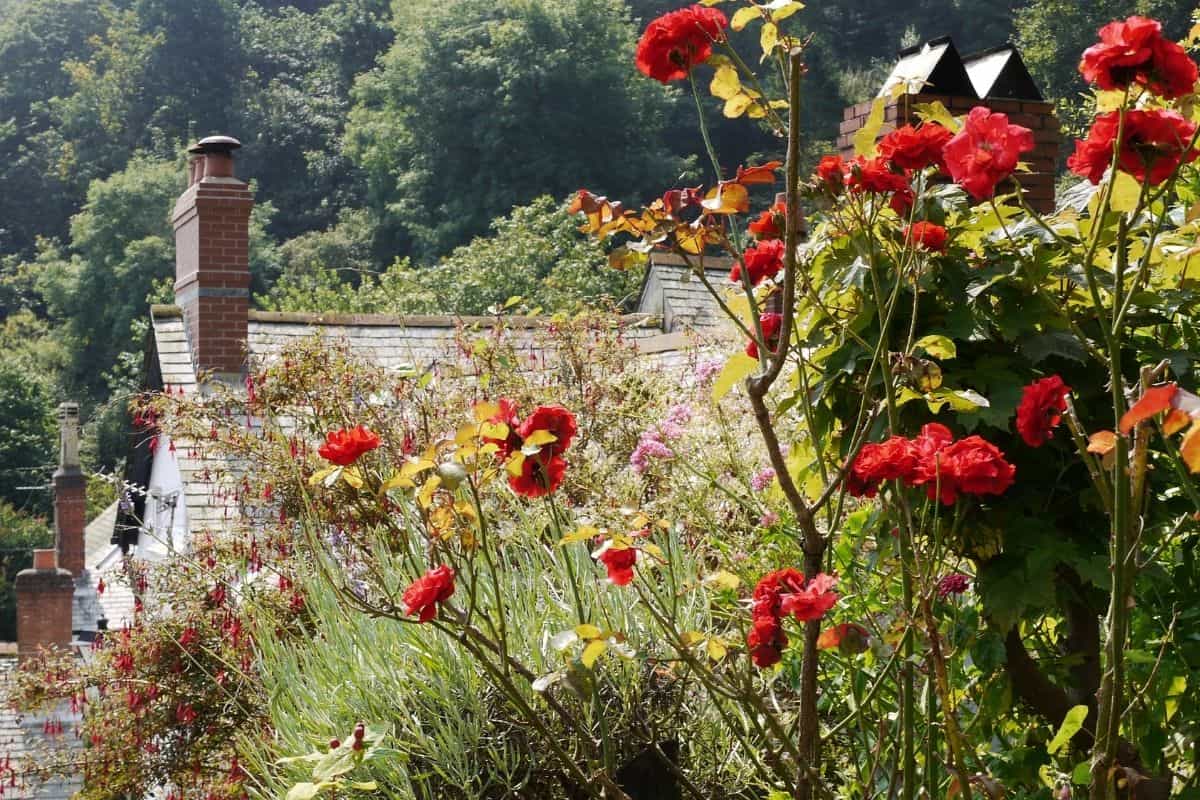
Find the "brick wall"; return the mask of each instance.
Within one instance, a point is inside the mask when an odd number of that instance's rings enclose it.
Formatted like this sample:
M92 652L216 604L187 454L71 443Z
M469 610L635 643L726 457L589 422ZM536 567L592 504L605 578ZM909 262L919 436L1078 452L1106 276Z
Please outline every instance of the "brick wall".
M73 471L58 470L53 477L54 509L58 566L77 577L83 573L85 554L86 500L86 478L77 468Z
M932 94L903 95L889 102L885 109L885 121L879 136L906 124L918 124L915 105L939 101L955 116L965 115L973 106L984 105L993 111L1007 114L1011 123L1032 129L1036 147L1034 151L1023 155L1022 160L1029 163L1031 173L1018 173L1017 177L1031 206L1043 214L1054 211L1054 188L1056 168L1062 139L1060 127L1051 104L1046 102L947 96ZM854 156L853 136L867 121L873 102L864 102L845 108L839 129L838 148L844 158Z
M189 174L193 182L177 201L173 215L176 243L176 302L183 309L189 346L196 370L223 373L240 373L245 363L250 280L248 225L254 198L247 185L232 176L232 159L228 152L210 153L192 148L198 155L189 166Z

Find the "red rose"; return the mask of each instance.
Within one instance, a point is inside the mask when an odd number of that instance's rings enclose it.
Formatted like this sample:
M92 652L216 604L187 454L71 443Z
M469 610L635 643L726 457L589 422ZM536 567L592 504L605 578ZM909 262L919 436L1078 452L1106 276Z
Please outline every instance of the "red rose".
M634 568L637 562L638 551L634 548L618 549L609 547L597 557L605 565L608 575L608 579L613 585L624 586L632 582L634 575Z
M1024 388L1021 401L1017 409L1016 427L1023 440L1031 447L1039 447L1047 442L1053 435L1053 429L1061 423L1062 415L1067 409L1066 396L1071 390L1057 374L1033 382Z
M881 443L868 443L861 448L849 472L848 490L851 495L858 496L874 497L880 484L886 480L908 480L912 478L917 466L917 455L910 441L901 436L893 436Z
M910 125L902 126L883 137L878 146L878 155L896 167L907 170L920 170L932 165L944 169L942 150L953 135L949 130L937 123L927 123L915 128Z
M788 639L783 630L781 622L776 616L762 616L754 619L750 630L747 635L747 646L753 662L756 667L763 669L773 666L781 660L782 650L788 645Z
M752 613L754 617L765 616L777 616L780 612L780 595L784 592L795 592L803 589L805 582L805 576L799 571L793 568L783 568L766 574L759 580L752 594Z
M1174 99L1191 93L1198 78L1198 68L1180 45L1162 37L1162 25L1157 21L1138 16L1132 16L1123 22L1113 21L1099 30L1100 42L1090 47L1084 52L1079 67L1080 72L1089 83L1093 83L1103 90L1122 90L1133 84L1139 85L1165 98Z
M1148 111L1134 110L1126 112L1123 136L1118 157L1118 167L1141 182L1148 180L1151 185L1159 185L1174 173L1181 161L1191 163L1200 153L1190 146L1197 127L1177 112L1159 109ZM1087 178L1094 184L1099 184L1110 164L1121 123L1119 110L1098 115L1085 140L1077 140L1075 153L1068 159L1068 167L1075 173Z
M748 224L748 229L752 236L760 242L780 239L784 237L786 222L786 203L775 203L771 208L762 212L756 220Z
M959 494L1001 494L1011 486L1015 479L1015 468L1005 460L1002 452L994 445L976 435L965 438L946 447L939 454L941 475L940 486L940 498L942 503L948 505L953 504ZM930 498L934 499L936 492L931 482L927 487Z
M866 159L860 156L852 160L847 166L846 184L853 193L891 194L889 205L900 216L906 216L915 198L914 192L909 184L909 175L893 171L889 162L881 158Z
M577 424L574 416L569 410L557 405L540 406L519 425L517 432L522 439L528 439L535 431L546 431L555 436L557 441L542 445L538 455L558 456L567 450L577 432Z
M418 622L424 623L433 619L437 613L437 606L450 598L455 590L455 571L444 564L428 571L407 588L402 597L406 615L418 614Z
M767 241L763 241L752 247L747 248L743 253L743 259L752 285L757 285L764 280L775 276L783 267L785 244L779 238ZM740 283L742 274L740 262L735 262L729 276L731 281Z
M1020 154L1035 149L1032 131L1021 126L1009 124L1007 114L990 112L986 107L979 106L972 109L967 116L963 129L944 146L943 155L951 178L979 201L994 196L996 185L1010 176L1017 166Z
M555 492L561 485L565 477L567 463L561 456L548 456L544 452L525 457L522 463L521 473L509 476L509 486L519 495L529 498L541 497Z
M791 614L799 621L804 622L817 620L831 609L838 602L839 595L833 590L837 582L836 578L819 572L802 590L782 595L780 609L782 615Z
M782 322L782 314L774 312L768 312L760 315L760 322L763 334L770 352L774 353L779 345L778 337ZM752 339L747 345L745 349L746 354L755 359L759 357L758 343Z
M820 182L826 190L835 195L840 194L845 184L846 162L838 155L828 155L821 158L815 172L815 179Z
M913 246L930 252L945 253L947 246L947 232L945 228L939 225L925 221L921 221L912 224L904 229L904 236L906 245Z
M361 455L378 447L380 443L379 437L364 426L360 424L351 430L342 429L328 433L326 437L326 442L318 448L319 455L334 464L341 466L347 466L355 462Z
M695 5L667 13L650 22L639 41L636 52L636 66L644 74L663 83L686 78L692 66L706 61L712 53L712 42L723 38L723 33L728 21L721 10Z

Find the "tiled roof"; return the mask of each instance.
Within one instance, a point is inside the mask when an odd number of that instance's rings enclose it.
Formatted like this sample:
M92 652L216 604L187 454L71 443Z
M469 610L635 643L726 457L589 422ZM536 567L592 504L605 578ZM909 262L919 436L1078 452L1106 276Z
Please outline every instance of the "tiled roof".
M702 329L717 326L723 322L722 312L709 290L683 259L673 255L655 255L648 266L637 308L639 312L662 317L663 330L670 332L695 328ZM705 279L719 292L731 287L729 279L730 264L729 260L709 257L705 262Z
M0 767L3 789L2 797L6 800L69 800L82 786L82 779L77 777L69 780L55 780L44 783L25 776L30 760L42 760L47 752L58 752L65 742L70 750L78 746L73 732L76 719L65 708L48 715L20 714L12 709L7 701L11 688L16 662L16 658L0 658ZM54 719L62 722L63 733L50 742L43 726L47 719Z

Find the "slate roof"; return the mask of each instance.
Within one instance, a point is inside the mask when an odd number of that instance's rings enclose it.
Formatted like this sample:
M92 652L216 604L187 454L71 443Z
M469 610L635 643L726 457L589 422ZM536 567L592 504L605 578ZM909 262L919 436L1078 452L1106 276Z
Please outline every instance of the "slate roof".
M23 774L30 760L43 758L49 744L60 745L66 740L72 749L78 746L74 737L74 728L78 718L63 709L49 715L19 714L6 703L0 703L0 794L5 800L67 800L83 786L80 776L67 780L55 780L44 783L34 779L26 779ZM17 661L12 657L0 659L0 697L7 698ZM61 721L63 732L53 743L43 727L47 719Z
M317 335L349 345L356 354L387 369L428 368L435 363L456 361L458 337L463 330L492 330L495 318L479 317L306 314L250 311L247 348L251 362L267 362L288 347ZM661 289L663 314L640 311L622 318L623 336L637 343L639 353L664 366L682 365L689 357L689 346L697 343L688 328L712 326L712 308L707 308L700 294L705 291L697 280L692 287L680 278L687 272L684 267L669 265L649 273ZM234 522L238 512L224 496L218 482L205 479L229 465L187 442L176 442L173 449L159 447L153 458L175 458L182 478L188 530L193 533L207 529L221 529ZM188 348L183 318L178 306L152 306L152 339L147 368L156 375L149 388L164 388L187 393L197 391L198 384ZM545 318L505 317L505 336L530 338L535 329L545 325ZM149 476L146 466L142 475L130 475L134 482L145 486ZM643 299L649 297L644 286Z
M668 254L655 254L651 258L638 300L637 312L658 316L662 319L662 330L670 332L692 329L708 329L724 323L724 318L718 305L704 284L681 257ZM705 261L705 277L714 288L721 290L733 285L729 279L730 263L729 259L708 257Z

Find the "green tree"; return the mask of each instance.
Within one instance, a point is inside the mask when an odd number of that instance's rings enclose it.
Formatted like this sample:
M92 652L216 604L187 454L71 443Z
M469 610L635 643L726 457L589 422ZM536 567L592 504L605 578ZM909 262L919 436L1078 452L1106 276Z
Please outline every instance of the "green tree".
M14 581L17 573L32 566L32 549L52 546L54 538L46 519L19 511L7 502L0 501L0 590L0 640L15 641L17 612Z
M683 164L661 144L662 114L668 103L666 91L634 72L632 56L634 36L625 5L617 0L471 0L456 3L425 1L396 7L396 43L381 60L379 69L360 79L347 133L349 153L368 175L371 203L397 250L408 244L425 261L482 232L495 215L546 192L561 197L583 183L622 196L643 196L673 182Z
M1124 18L1135 13L1157 19L1163 23L1166 35L1180 40L1187 33L1191 16L1196 7L1194 3L1183 3L1176 0L1094 0L1080 4L1072 0L1031 0L1015 17L1016 30L1023 57L1038 84L1049 98L1056 100L1058 113L1069 133L1084 135L1089 113L1078 103L1078 96L1087 89L1078 71L1079 54L1096 40L1096 31L1111 20Z
M608 267L604 253L593 241L580 237L574 217L547 195L492 222L493 236L478 238L456 249L433 268L413 268L407 260L399 260L381 275L362 270L364 242L355 240L355 230L362 234L364 227L352 218L324 234L311 234L283 245L284 275L260 304L275 310L371 313L425 313L486 314L518 295L522 300L511 308L546 311L573 310L585 304L619 303L635 294L640 282L640 271L619 272Z
M53 469L56 439L52 397L45 383L24 364L10 357L0 358L0 469L0 502L6 502L23 509L44 513L49 509L47 492L23 490L19 487L44 485Z

